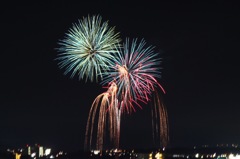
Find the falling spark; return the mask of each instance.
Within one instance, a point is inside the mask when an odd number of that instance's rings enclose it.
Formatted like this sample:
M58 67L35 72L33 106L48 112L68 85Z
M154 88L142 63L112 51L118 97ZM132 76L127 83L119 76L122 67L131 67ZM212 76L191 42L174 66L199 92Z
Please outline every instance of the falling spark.
M158 146L164 147L163 148L167 146L169 141L169 133L168 116L167 111L164 104L163 103L160 96L158 91L155 91L154 93L153 100L152 117L153 138L154 141L160 141L160 145L157 144L159 143L154 143Z
M91 148L92 146L92 139L95 119L97 110L99 109L98 124L97 128L96 149L101 150L103 149L104 138L105 128L107 123L108 123L110 132L110 139L114 144L114 148L119 148L120 128L121 111L121 107L118 107L118 102L116 94L117 92L117 85L113 82L112 82L109 87L107 91L97 96L94 101L92 105L89 113L85 136L85 149Z

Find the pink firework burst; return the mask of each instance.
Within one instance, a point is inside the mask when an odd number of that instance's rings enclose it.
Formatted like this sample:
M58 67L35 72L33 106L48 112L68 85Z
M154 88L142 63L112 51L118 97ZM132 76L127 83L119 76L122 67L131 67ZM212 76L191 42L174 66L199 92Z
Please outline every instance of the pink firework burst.
M135 111L135 106L142 107L138 104L140 100L143 104L148 102L153 91L159 86L164 93L165 92L161 84L156 80L161 77L160 66L161 60L158 53L154 52L154 47L150 46L146 47L146 43L143 38L139 43L137 39L133 39L131 43L128 38L127 38L122 48L118 49L118 53L115 54L115 64L110 67L110 71L104 74L104 79L102 83L104 85L110 82L114 81L116 84L118 89L117 93L117 97L120 105L123 111L131 112L132 110Z

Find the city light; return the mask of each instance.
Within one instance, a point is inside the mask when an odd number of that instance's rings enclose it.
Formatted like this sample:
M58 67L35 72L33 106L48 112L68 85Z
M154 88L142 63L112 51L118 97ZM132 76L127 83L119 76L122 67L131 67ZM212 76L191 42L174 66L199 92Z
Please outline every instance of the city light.
M49 148L48 147L45 151L45 156L47 156L51 153L51 149Z

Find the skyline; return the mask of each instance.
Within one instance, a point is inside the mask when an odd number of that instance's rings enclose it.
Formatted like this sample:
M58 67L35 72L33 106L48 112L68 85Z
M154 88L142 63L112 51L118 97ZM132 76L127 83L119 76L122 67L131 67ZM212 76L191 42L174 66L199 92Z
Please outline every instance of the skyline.
M57 3L51 2L46 3L40 2L7 4L3 11L3 45L1 69L1 91L2 95L0 117L0 145L21 145L37 143L67 149L71 147L79 149L83 149L85 128L90 107L96 96L104 91L100 84L92 82L85 83L77 78L70 79L68 75L63 75L63 71L59 69L55 60L57 56L57 42L64 37L65 32L79 19L90 14L100 14L104 21L108 20L110 26L115 26L122 39L126 37L145 39L147 44L155 46L155 50L160 53L162 60L162 76L159 81L166 91L163 97L169 118L170 138L169 146L192 146L196 144L240 143L240 134L238 114L239 110L239 74L238 49L239 26L238 22L239 16L239 4L232 1L192 2L188 1L182 2L146 2L130 3L105 1L101 2L84 2L84 6L92 6L79 8L83 3L73 3L62 1ZM152 145L150 110L147 105L142 110L138 109L135 114L123 116L121 128L120 144L124 147L148 147Z

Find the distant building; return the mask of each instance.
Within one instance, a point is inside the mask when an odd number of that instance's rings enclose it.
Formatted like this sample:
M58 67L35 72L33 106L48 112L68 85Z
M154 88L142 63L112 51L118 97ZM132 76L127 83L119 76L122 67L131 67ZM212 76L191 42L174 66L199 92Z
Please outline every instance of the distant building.
M39 157L43 157L44 155L44 150L42 146L40 146L39 149Z
M28 146L27 144L27 154L30 155L31 155L31 146Z
M23 154L28 154L26 155L31 156L31 158L35 159L45 157L43 156L47 156L51 154L51 148L44 147L37 144L33 145L35 146L31 146L27 145L27 147L24 151Z

